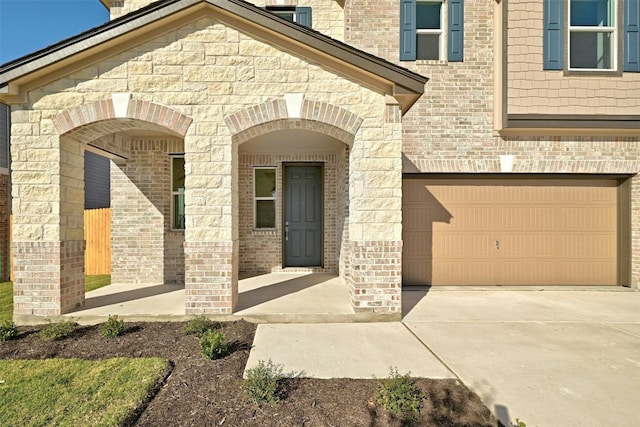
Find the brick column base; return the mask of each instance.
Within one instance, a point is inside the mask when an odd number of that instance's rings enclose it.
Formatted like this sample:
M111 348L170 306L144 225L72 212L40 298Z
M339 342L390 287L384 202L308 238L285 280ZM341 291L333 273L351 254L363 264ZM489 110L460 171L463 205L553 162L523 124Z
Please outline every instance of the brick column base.
M185 266L185 314L231 314L236 306L238 297L238 285L237 268L234 268L234 263L237 267L238 241L219 241L215 242L184 242Z
M13 242L14 273L14 317L25 316L47 316L64 314L84 305L85 300L84 275L84 259L85 243L83 239L76 241L40 242Z
M349 274L347 278L352 306L355 312L396 313L401 314L401 302L402 280L401 264L402 258L402 241L349 241L348 245L349 261Z

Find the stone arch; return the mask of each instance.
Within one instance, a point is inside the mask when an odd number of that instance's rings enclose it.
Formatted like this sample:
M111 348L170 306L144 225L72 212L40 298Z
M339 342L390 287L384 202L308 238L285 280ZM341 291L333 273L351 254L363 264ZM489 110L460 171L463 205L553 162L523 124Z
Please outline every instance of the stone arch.
M286 94L284 98L275 99L243 109L226 117L225 121L236 143L240 144L256 137L278 130L295 129L312 131L325 134L351 145L363 121L361 117L341 107L321 101L307 99L301 94Z
M192 121L191 118L171 108L150 102L131 99L130 94L113 94L111 99L85 104L67 109L53 118L53 125L59 135L64 135L83 142L89 142L108 134L135 129L143 129L166 132L183 139Z

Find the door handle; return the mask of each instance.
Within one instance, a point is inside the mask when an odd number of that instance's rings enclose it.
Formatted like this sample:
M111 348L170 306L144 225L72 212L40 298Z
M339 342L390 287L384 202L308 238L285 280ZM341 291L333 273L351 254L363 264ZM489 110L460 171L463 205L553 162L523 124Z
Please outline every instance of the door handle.
M285 226L285 241L288 241L289 231L287 226Z
M500 249L500 244L499 240L497 240L495 241L496 249L500 250L498 249Z

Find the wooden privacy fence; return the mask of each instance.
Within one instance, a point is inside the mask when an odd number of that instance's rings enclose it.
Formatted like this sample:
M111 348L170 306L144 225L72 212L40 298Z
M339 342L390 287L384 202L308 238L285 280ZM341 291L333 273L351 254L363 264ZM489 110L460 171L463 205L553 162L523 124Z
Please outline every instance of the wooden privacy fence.
M109 208L103 209L93 209L84 211L84 238L86 242L85 257L85 275L111 274L111 212Z
M93 209L84 211L84 238L86 242L85 257L85 275L92 275L111 274L111 213L108 207L103 209ZM13 278L13 263L11 263L11 278ZM12 217L10 217L10 228L12 224Z

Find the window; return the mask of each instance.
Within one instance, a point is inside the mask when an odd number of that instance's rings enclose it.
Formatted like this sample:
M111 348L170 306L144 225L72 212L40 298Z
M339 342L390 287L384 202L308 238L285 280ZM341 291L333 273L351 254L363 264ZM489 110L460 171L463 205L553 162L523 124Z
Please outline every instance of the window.
M566 3L562 0L544 0L543 69L550 70L611 71L622 70L626 72L640 72L640 0L570 0ZM618 5L623 8L621 14Z
M309 7L278 6L267 6L265 9L291 22L294 22L304 26L311 28L312 24L311 15L311 8Z
M569 0L569 69L615 70L617 53L616 44L616 0Z
M443 35L442 14L442 2L438 2L417 1L416 6L416 59L434 60L438 60L442 58Z
M185 229L185 205L184 201L185 179L185 167L184 156L170 156L171 164L171 229L177 230L181 230Z
M463 61L464 35L464 0L434 0L430 1L424 0L401 0L400 21L400 61L429 60L442 60L446 58L450 62ZM445 22L445 4L447 6Z
M256 167L254 170L254 225L256 229L272 229L276 228L276 172L276 167Z

